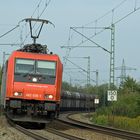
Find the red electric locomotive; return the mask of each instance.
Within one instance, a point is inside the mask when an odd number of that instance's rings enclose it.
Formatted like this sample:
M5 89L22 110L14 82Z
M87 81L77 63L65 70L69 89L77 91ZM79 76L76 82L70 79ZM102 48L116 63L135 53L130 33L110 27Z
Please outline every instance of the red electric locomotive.
M48 118L54 118L59 115L60 101L60 96L62 80L62 64L58 56L52 53L48 54L45 46L36 43L36 39L40 35L36 36L33 36L31 31L31 36L34 40L33 44L26 45L22 48L18 50L13 52L8 59L3 67L2 74L1 97L1 103L8 117L16 121L32 122L36 122L43 123L48 121ZM34 19L24 19L29 22L31 26L31 20L42 22L42 27L44 23L50 22L46 20ZM31 27L30 25L30 29L32 29Z
M19 118L22 120L26 119L28 121L39 121L36 119L42 120L39 118L43 118L43 120L49 118L53 118L57 115L58 117L59 111L60 101L60 97L62 78L62 64L58 56L57 55L49 54L36 53L32 51L33 52L23 52L27 49L24 48L37 48L37 47L41 48L42 46L38 44L34 44L30 45L26 45L23 49L16 51L13 52L7 61L4 67L3 68L2 85L2 89L1 93L2 97L2 102L3 106L6 111L7 115L11 117L14 120L19 120Z

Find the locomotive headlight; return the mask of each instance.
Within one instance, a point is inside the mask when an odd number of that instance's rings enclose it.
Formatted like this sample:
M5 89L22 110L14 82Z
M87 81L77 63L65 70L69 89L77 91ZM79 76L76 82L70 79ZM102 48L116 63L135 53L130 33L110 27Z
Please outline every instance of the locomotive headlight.
M49 94L46 94L45 97L47 99L53 99L53 95Z
M32 80L33 82L37 82L37 78L35 76Z
M22 93L20 92L14 92L14 96L22 96Z

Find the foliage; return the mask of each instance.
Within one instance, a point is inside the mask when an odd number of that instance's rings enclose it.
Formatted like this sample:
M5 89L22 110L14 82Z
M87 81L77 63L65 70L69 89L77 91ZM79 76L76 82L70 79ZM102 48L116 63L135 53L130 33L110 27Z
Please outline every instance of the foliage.
M63 81L62 85L62 89L65 90L73 91L83 93L90 93L90 94L94 93L95 95L95 87L94 87L90 85L86 86L86 84L84 87L80 86L74 86L64 81Z
M101 125L108 126L108 122L109 124L107 117L105 115L101 115L97 116L94 115L94 119L91 120L96 124Z
M114 126L116 128L123 129L131 131L135 131L140 132L140 116L139 116L135 118L130 118L121 116L105 115L101 115L97 116L97 115L98 114L94 115L92 120L94 124L95 123L99 125L110 126Z
M135 79L128 76L123 83L122 82L118 90L115 86L114 89L118 91L118 101L113 103L107 101L107 96L108 84L103 84L98 86L87 85L89 86L81 87L73 86L67 83L68 82L63 82L63 89L65 90L76 91L82 93L86 93L93 94L99 98L100 102L98 106L98 108L101 107L107 107L107 109L101 108L99 112L102 114L108 112L110 112L110 114L114 113L115 115L119 115L131 117L135 117L139 115L140 115L140 83L135 80Z
M118 97L118 101L113 103L109 106L100 108L97 110L97 114L100 115L110 115L112 114L121 116L125 116L133 118L139 116L140 114L140 98L139 94L135 93L130 93L132 94L119 95Z
M130 77L131 76L128 76L123 83L120 84L120 86L119 90L121 93L125 93L138 92L140 91L140 84L138 82L137 83L135 79Z

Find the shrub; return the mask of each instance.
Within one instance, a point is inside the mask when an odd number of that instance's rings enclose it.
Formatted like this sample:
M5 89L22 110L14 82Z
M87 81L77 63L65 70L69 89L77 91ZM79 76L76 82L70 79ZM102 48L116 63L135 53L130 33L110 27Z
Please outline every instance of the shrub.
M135 131L140 132L140 116L139 116L135 118L130 118L122 116L117 116L107 115L109 116L101 115L97 116L97 115L96 113L93 117L92 121L96 124L101 125L108 126L112 126L116 128L123 129L131 131Z

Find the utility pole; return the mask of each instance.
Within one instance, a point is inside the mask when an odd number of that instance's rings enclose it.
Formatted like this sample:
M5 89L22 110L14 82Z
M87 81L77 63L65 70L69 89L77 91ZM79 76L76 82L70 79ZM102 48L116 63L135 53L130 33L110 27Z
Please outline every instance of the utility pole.
M91 47L89 48L93 47L91 48L97 47L95 48L100 48L105 51L109 53L110 55L110 71L109 76L110 74L109 79L109 89L113 89L115 82L114 84L115 79L114 81L115 77L115 69L114 71L115 63L115 26L112 22L111 26L107 27L88 27L90 28L86 27L70 27L70 29L71 29L75 32L83 37L88 41L94 44L93 46L77 46L79 45L75 46L61 46L61 48L66 48L70 50L70 49L78 47L88 48ZM110 51L109 51L94 41L93 40L82 33L76 30L77 29L85 29L83 28L88 29L101 29L105 30L107 29L111 30L111 47Z
M90 71L90 68L88 68L88 70L86 70L78 65L69 60L68 58L64 57L64 59L67 59L68 62L70 62L72 64L77 67L77 68L64 68L65 71L67 69L67 70L70 70L70 69L77 69L78 68L79 69L83 71L79 71L80 73L83 73L83 74L86 73L86 76L90 78L86 80L88 84L88 82L92 81L92 82L95 82L96 83L96 86L98 85L98 70L95 71ZM91 78L90 72L96 72L96 81ZM69 58L88 58L88 63L89 63L88 65L88 67L90 66L90 57L69 57ZM88 74L89 73L89 74ZM87 76L88 75L88 76Z
M90 84L90 56L87 57L88 61L87 72L87 86L91 85Z
M96 85L98 88L98 80L99 74L98 70L94 71L96 72Z
M115 84L114 85L115 79L114 81L115 77L115 68L114 70L115 66L115 25L113 24L111 24L111 48L110 53L111 51L110 56L110 72L109 87L110 89L114 89L113 88Z
M90 78L91 80L90 73L90 56L86 57L68 57L71 58L76 58L80 59L78 58L88 59L87 69L86 74L87 72L87 86L90 85Z
M11 55L8 53L3 52L3 66L5 64L6 58L7 55Z
M126 78L126 70L136 70L136 68L128 67L125 65L125 62L123 58L122 65L120 67L116 67L115 70L120 70L121 72L121 73L120 77L117 78L120 78L120 82L123 83L124 83L124 82Z

